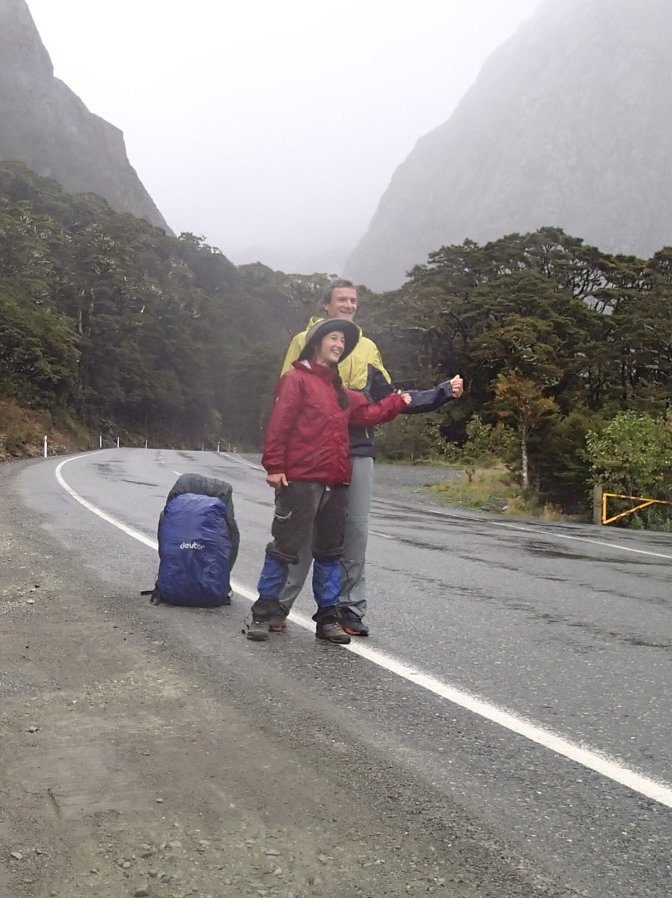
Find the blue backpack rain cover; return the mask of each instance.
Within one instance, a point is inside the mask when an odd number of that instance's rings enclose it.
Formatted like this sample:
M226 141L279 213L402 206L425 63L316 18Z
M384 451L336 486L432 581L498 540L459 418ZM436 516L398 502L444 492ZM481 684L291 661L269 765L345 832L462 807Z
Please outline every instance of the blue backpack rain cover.
M212 607L230 603L230 572L238 547L229 525L231 514L222 498L197 493L185 492L170 498L165 507L159 525L159 566L157 585L160 601L174 605Z

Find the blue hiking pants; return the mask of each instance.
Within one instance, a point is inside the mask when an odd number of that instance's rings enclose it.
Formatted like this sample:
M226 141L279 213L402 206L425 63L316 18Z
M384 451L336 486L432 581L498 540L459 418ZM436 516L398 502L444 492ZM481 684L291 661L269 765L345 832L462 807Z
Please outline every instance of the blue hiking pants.
M291 565L297 565L301 548L307 544L311 546L311 554L314 566L312 582L314 598L320 610L333 608L337 604L341 585L341 562L348 497L348 486L327 487L320 483L295 481L276 492L274 516L271 531L273 540L267 545L265 559L258 583L259 598L253 606L253 614L258 619L270 619L284 614L279 607L280 597L285 586Z
M348 511L345 524L342 563L341 589L338 604L339 610L348 609L362 619L367 609L365 563L368 535L369 516L374 474L374 463L371 457L353 457L353 473L348 495ZM313 558L310 534L298 551L298 563L290 568L280 599L284 615L288 614L308 576Z

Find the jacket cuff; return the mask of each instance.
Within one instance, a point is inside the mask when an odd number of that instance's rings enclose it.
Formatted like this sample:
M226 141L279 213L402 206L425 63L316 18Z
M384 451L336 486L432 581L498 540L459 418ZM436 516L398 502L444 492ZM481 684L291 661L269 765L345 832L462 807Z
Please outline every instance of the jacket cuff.
M262 459L262 465L265 470L267 474L276 474L285 472L286 464L274 463L264 462Z

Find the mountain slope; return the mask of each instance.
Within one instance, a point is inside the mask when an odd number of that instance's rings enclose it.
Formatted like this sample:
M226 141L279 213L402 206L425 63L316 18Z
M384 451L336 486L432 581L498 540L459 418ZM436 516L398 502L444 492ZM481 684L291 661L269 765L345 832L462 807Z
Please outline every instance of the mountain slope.
M78 97L61 81L54 77L52 63L38 33L25 0L0 0L0 160L20 160L38 174L57 179L69 192L94 192L105 198L116 211L131 213L167 230L168 226L127 159L122 131L89 111Z
M668 56L672 38L672 3L662 0L544 0L531 19L488 59L477 80L448 121L422 138L395 173L368 230L346 264L346 274L377 289L395 288L413 265L424 262L429 251L470 238L482 243L514 231L532 231L544 225L559 226L610 252L632 253L645 257L672 240L672 125L672 70Z

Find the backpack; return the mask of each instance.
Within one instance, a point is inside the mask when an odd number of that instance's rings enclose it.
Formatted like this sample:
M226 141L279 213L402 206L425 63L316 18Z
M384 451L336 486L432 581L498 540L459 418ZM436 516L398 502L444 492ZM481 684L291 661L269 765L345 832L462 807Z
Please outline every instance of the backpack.
M154 589L141 594L151 594L150 602L195 607L215 607L231 603L230 574L238 553L239 533L235 520L232 498L232 487L227 482L194 474L184 474L179 477L168 495L165 506L159 518L158 533L159 568Z

